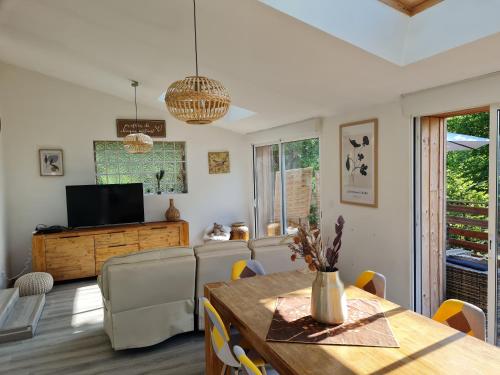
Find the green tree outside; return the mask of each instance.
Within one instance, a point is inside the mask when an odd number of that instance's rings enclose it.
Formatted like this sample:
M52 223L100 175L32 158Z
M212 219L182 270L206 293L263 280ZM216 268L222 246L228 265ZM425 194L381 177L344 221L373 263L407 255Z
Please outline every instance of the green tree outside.
M447 153L447 196L448 200L456 200L483 203L488 203L488 198L489 150L488 146L484 146L477 149L465 151L453 151ZM447 128L448 132L463 134L486 138L489 138L489 114L488 112L454 117L447 120Z

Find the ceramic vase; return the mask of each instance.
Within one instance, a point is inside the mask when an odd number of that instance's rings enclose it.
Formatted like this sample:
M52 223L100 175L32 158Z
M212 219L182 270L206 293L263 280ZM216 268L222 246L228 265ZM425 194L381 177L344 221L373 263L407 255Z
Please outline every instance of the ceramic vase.
M312 285L311 304L311 314L314 320L327 324L342 324L347 318L348 311L347 306L347 302L343 283L340 279L338 271L332 272L325 272L317 271L316 277Z
M171 222L180 220L180 214L179 210L175 207L174 203L174 199L170 198L172 199L169 199L170 203L169 207L166 212L165 215L167 221Z

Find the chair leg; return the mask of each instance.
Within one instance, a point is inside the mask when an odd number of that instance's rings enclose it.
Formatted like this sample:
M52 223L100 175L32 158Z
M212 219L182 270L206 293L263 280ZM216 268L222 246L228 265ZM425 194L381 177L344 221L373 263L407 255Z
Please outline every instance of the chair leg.
M234 373L235 375L239 375L239 369L238 368L234 368Z
M266 369L265 366L261 366L261 371L263 375L267 375Z
M226 373L227 366L228 365L224 364L221 372L221 375L225 375Z

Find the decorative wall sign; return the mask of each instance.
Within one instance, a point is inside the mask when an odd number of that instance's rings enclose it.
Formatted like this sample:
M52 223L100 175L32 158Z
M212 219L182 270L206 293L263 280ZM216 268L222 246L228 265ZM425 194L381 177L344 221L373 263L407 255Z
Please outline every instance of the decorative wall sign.
M378 119L367 120L344 124L340 126L340 177L341 203L353 204L377 207L378 181L377 161L378 135Z
M166 138L166 125L165 120L149 120L121 119L116 119L117 133L117 137L125 137L129 134L142 133L154 138Z
M230 173L230 165L229 152L209 152L208 155L209 170L209 174L213 174Z
M63 159L63 149L39 149L40 176L64 176Z

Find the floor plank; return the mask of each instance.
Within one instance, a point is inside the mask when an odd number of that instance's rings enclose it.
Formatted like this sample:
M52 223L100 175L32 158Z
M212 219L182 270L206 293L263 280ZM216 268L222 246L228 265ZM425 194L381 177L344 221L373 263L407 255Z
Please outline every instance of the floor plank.
M0 345L0 374L73 374L77 375L108 374L130 375L137 374L176 374L195 375L204 373L204 342L203 333L190 333L176 336L162 343L149 348L128 350L116 352L112 350L109 340L103 329L103 313L100 292L94 280L80 282L67 283L56 286L53 291L46 295L46 304L34 338Z

